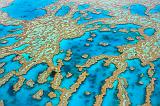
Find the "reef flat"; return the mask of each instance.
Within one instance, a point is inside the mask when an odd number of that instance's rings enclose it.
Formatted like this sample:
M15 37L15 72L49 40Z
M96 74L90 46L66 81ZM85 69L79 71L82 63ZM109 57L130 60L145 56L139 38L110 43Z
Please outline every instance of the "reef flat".
M31 0L7 0L5 1L0 1L0 68L0 105L9 106L15 106L19 105L30 106L79 106L83 105L88 106L143 106L160 106L160 101L157 100L160 96L159 90L160 80L158 76L160 68L160 5L158 0L123 0L113 0L109 1L103 0L48 0L47 2L44 0L35 1Z

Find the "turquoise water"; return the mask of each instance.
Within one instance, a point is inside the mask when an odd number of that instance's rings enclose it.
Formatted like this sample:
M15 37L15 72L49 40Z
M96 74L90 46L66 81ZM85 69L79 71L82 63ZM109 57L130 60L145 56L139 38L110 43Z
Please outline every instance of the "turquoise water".
M145 5L138 4L134 4L130 6L130 10L131 14L136 14L142 16L146 16L145 11L146 13L147 7L143 6Z
M36 82L38 77L38 73L39 74L46 70L48 67L49 66L44 63L40 63L42 64L37 64L36 66L32 67L24 77L26 78L25 83L24 81L25 84L26 80L33 79L31 80L35 81L35 85L34 88L30 88L25 85L23 85L21 89L16 93L13 90L13 86L18 80L19 79L15 76L10 79L7 83L0 88L0 100L4 100L5 104L5 106L16 106L20 105L27 106L43 106L50 100L48 96L47 95L51 90L50 85L49 83L43 84L39 84ZM52 3L57 2L57 0L50 0L46 1L42 0L36 1L36 2L32 0L14 0L14 1L10 6L0 9L8 13L10 17L23 20L32 20L38 17L42 16L46 14L46 11L43 9L42 8ZM17 55L14 54L0 59L0 63L5 61L5 65L1 68L5 69L3 74L0 74L0 78L2 78L4 75L13 70L18 71L21 66L22 66L19 61L13 61L13 60ZM5 26L1 24L0 27L0 37L3 37L8 35L9 34L21 34L22 32L21 28L23 27L21 26L15 26L11 25ZM15 43L20 40L20 38L14 37L9 37L2 40L5 40L5 43L3 43L3 41L0 42L0 47L13 45ZM39 101L32 99L32 95L38 91L39 89L43 89L44 91L44 96L41 101ZM29 54L24 53L23 55L26 60L29 61L31 60ZM16 50L21 50L25 48L24 46L22 47L16 48ZM52 104L58 104L56 103L58 102L53 100ZM52 77L50 80L51 80L54 78ZM16 10L16 15L15 13Z
M22 27L23 26L18 25L20 26L7 25L9 26L7 26L0 24L0 38L5 36L9 34L20 34L24 31L20 30Z
M157 4L154 8L149 11L150 14L160 13L160 4Z
M79 11L78 11L74 13L72 18L75 20L76 19L82 16L82 13Z
M47 13L46 10L42 9L44 7L52 3L54 3L58 1L59 0L39 0L35 2L36 1L30 0L14 0L11 4L11 5L2 9L3 11L8 13L10 17L17 18L15 19L27 20L31 20L38 17L45 15ZM16 10L16 15L15 13Z
M147 74L147 70L151 67L148 66L150 65L144 66L141 65L141 61L138 59L134 59L132 60L126 60L127 64L128 62L128 67L125 72L119 75L119 77L122 77L127 79L128 86L126 90L128 93L128 95L130 99L132 106L142 105L145 101L145 89L146 87L149 83L150 79ZM128 68L130 67L134 67L136 69L132 71ZM137 82L141 81L143 83L142 85ZM143 77L139 77L142 75L143 73Z
M80 4L82 5L78 5L78 10L84 10L90 7L90 5L88 4Z
M17 56L14 54L7 56L2 59L0 59L0 63L3 62L5 63L5 66L4 64L2 68L4 69L4 73L0 74L0 79L2 77L9 72L13 70L18 71L21 66L23 66L18 62L20 61L16 61L12 60Z
M87 71L89 74L89 75L86 79L81 85L80 88L78 88L77 92L72 95L70 100L69 102L69 106L74 106L76 104L78 106L84 105L85 106L93 106L93 104L95 101L95 96L99 94L100 94L101 87L104 83L105 79L109 77L110 76L112 76L112 74L116 69L115 65L113 64L108 65L110 66L104 67L103 65L103 61L104 60L100 61L89 68L88 67ZM86 90L87 91L90 92L90 95L85 95Z
M77 24L83 24L94 20L106 18L110 18L113 16L110 16L108 11L106 10L100 9L96 9L97 12L100 12L98 14L94 13L91 11L85 11L87 15L88 16L80 17L80 18L77 22Z
M14 44L20 40L20 38L14 37L8 37L6 38L1 41L0 42L0 47L10 46ZM5 43L2 42L5 41Z
M32 60L33 58L30 57L30 54L26 53L23 53L22 55L24 59L28 62Z
M74 13L72 18L75 20L75 19L79 18L77 22L77 24L82 24L90 22L94 20L106 18L110 18L113 16L111 16L109 11L108 10L100 9L96 9L94 10L98 13L96 13L92 11L87 10L85 9L89 8L89 5L87 4L82 4L84 5L79 5L78 7L78 11ZM84 16L83 16L81 12L82 11L86 14L88 15Z
M23 50L29 46L29 44L24 44L18 47L13 49L13 50L17 50L18 51Z
M147 28L144 30L144 34L148 35L149 36L155 35L153 34L156 32L154 28Z
M142 27L139 25L134 24L130 23L126 23L128 24L121 24L115 25L117 26L113 29L117 30L122 29L127 29L125 30L130 31L132 29L138 29Z
M158 59L157 60L153 62L155 66L155 71L154 78L156 78L155 84L155 88L153 89L155 89L151 97L151 103L155 106L159 106L160 104L159 100L160 96L160 76L159 78L160 72L160 58Z
M8 83L2 86L0 90L0 95L1 93L0 99L5 100L5 104L8 106L11 106L13 102L14 104L15 100L14 94L12 88L13 84L15 84L18 80L18 78L16 77L12 77L8 82Z
M65 52L70 49L72 50L72 53L71 60L67 61L69 62L63 61L64 65L61 70L64 77L62 81L61 87L64 88L64 87L69 89L70 86L75 83L75 82L80 74L80 73L76 67L72 67L77 65L82 65L88 60L83 58L82 57L83 54L88 54L88 58L92 57L93 56L97 56L101 54L105 54L110 56L114 56L119 55L121 54L117 51L116 45L117 46L128 44L134 44L138 42L138 40L134 41L129 41L126 39L128 36L132 36L134 39L136 36L140 36L139 33L135 32L126 33L120 32L115 32L117 33L111 32L102 32L98 30L94 30L91 32L87 32L82 36L81 37L67 40L62 40L60 43L60 50L62 50ZM55 56L54 59L55 60L59 59L58 58L63 60L65 55L64 53L60 53L60 54ZM91 33L93 33L97 35L92 42L87 41L87 39L91 37ZM109 43L109 46L105 47L100 46L98 42L102 42ZM65 76L67 73L68 71L74 75L70 78L65 78ZM86 47L85 44L88 43L91 45L88 47ZM133 25L127 25L130 26L135 26ZM128 29L130 29L129 26ZM120 29L120 24L119 27ZM84 50L85 48L85 52ZM55 61L54 62L55 64Z
M47 64L43 63L39 64L38 64L34 66L28 71L26 75L23 76L28 80L31 79L34 81L37 81L38 75L44 71L47 70L48 66Z
M63 5L55 14L55 16L59 16L63 17L64 16L68 13L69 13L70 9L70 7L68 6Z
M113 88L107 89L106 91L106 95L104 97L102 104L102 106L118 106L119 102L119 100L117 96L118 91L117 87L118 85L118 81L116 80L113 84Z
M88 54L90 57L95 56L102 54L107 54L105 55L113 56L120 55L120 53L118 51L117 46L119 46L129 44L135 44L139 41L135 39L138 36L142 38L144 38L137 32L131 32L127 33L123 32L116 31L118 32L114 32L118 27L114 29L111 29L111 31L106 31L94 30L90 32L86 32L84 35L79 38L75 38L67 40L62 40L60 43L60 49L65 51L69 49L71 49L73 53L73 59L75 55L77 57L79 54L79 57L84 54ZM99 45L100 42L108 43L109 45L105 47ZM128 41L127 38L127 37L132 37L136 40L132 41ZM92 42L86 40L90 37L94 39L93 40ZM94 37L91 37L91 34L95 34L99 36ZM85 46L86 43L89 43L90 45L89 47ZM126 29L129 27L125 27ZM85 50L85 51L83 50L84 48ZM76 55L74 54L75 52L76 54Z

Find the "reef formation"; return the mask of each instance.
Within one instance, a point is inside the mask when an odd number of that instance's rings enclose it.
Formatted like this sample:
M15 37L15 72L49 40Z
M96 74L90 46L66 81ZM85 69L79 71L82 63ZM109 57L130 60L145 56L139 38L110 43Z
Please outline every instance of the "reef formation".
M0 11L0 24L4 26L14 25L17 29L11 29L9 34L1 35L0 42L0 84L1 104L12 106L22 105L29 106L41 105L52 106L78 106L82 105L89 106L127 106L131 105L135 106L139 105L148 106L156 106L160 105L158 98L160 96L158 93L158 85L160 85L160 78L157 77L160 70L160 21L159 0L152 0L154 1L147 0L133 1L127 0L123 1L117 0L108 1L104 0L59 0L43 8L47 12L42 16L38 16L30 20L26 20L21 17L18 19L11 16L7 13ZM5 3L5 6L0 6L7 8ZM21 29L22 32L18 33Z

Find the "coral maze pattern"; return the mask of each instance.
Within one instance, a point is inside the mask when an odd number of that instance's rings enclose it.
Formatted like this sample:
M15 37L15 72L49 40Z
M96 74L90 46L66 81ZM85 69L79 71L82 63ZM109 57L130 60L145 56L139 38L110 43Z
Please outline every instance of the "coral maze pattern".
M85 105L86 106L127 106L131 105L135 106L139 105L148 106L160 106L160 101L157 99L160 98L160 77L159 79L160 71L160 7L159 0L97 0L47 0L51 2L43 4L44 0L40 0L42 3L35 1L29 0L26 2L18 0L0 0L1 5L0 18L0 100L0 105L13 106L21 105L26 106L77 106ZM31 13L30 14L25 11L28 2L31 2L32 5L28 5L28 9ZM31 9L33 4L39 5L32 13ZM21 11L15 9L11 11L14 6L18 8L23 7ZM24 2L24 8L22 5L20 2ZM14 13L15 10L18 12Z

